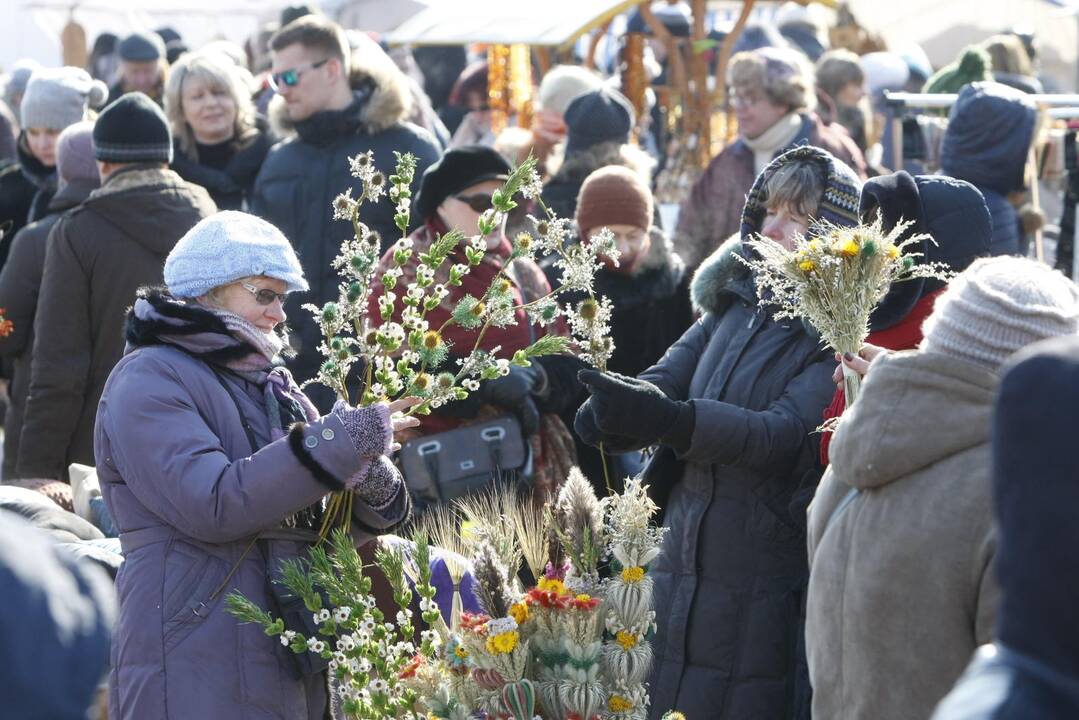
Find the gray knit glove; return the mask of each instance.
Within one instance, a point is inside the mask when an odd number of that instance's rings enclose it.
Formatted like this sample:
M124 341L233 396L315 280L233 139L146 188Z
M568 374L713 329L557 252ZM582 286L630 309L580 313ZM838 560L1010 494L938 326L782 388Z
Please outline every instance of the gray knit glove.
M404 481L400 471L388 456L382 455L370 463L365 476L357 484L351 480L345 485L374 510L381 510L390 505L401 489Z
M362 458L371 460L389 453L393 442L393 428L390 418L390 410L387 404L379 403L363 408L353 408L343 401L338 400L332 411L342 422L358 455Z

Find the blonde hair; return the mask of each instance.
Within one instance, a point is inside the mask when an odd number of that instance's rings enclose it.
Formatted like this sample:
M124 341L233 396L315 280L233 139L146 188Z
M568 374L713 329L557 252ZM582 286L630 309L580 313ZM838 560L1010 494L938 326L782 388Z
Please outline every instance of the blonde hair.
M182 102L183 83L189 78L205 80L212 87L226 90L237 107L233 139L242 140L255 131L255 109L243 75L230 59L218 53L195 52L185 54L172 65L166 86L164 107L173 135L177 139L181 152L194 160L195 140L193 132L184 117Z
M1033 76L1033 65L1024 45L1021 39L1013 35L995 35L986 40L983 44L991 59L992 71L1024 76Z
M761 196L761 204L768 210L786 208L806 217L812 217L816 214L825 189L825 180L819 166L813 162L805 160L794 160L780 167L765 181Z
M797 51L786 49L766 48L757 50L737 53L731 59L727 75L728 84L740 92L762 92L774 104L787 107L790 111L811 110L817 107L812 67Z

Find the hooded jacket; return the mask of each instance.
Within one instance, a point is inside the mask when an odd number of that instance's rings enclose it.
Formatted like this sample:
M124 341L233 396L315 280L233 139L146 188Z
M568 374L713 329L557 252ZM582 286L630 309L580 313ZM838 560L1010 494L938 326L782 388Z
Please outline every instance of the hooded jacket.
M912 351L882 356L875 361L856 403L848 409L830 447L831 461L808 512L808 544L811 570L807 608L806 642L813 693L813 716L837 720L926 718L962 672L974 649L990 639L999 590L991 569L996 547L991 511L989 431L997 376L988 370L942 354Z
M93 427L98 401L109 373L124 353L123 320L139 286L161 284L164 261L178 239L201 219L217 211L205 189L186 183L172 171L145 165L131 165L116 172L80 206L62 217L50 233L34 326L35 348L16 473L18 477L62 478L70 462L93 465Z
M691 270L697 268L705 258L727 238L739 230L742 210L746 195L753 185L756 177L753 152L742 139L738 139L714 157L682 203L676 231L672 235L675 248ZM824 124L814 113L802 114L802 126L795 138L790 144L774 153L776 157L799 145L809 145L825 150L846 164L862 178L866 175L864 157L842 127Z
M726 243L702 264L692 281L692 300L703 316L641 378L652 382L673 399L692 402L696 420L689 448L683 454L662 446L646 469L646 482L661 493L669 491L664 523L668 529L661 554L654 563L656 621L655 664L651 679L653 719L672 707L692 717L728 720L767 718L808 718L810 690L804 656L802 614L808 572L804 552L804 527L796 516L806 479L815 483L819 417L832 395L834 362L816 332L801 322L775 319L768 306L759 304L751 271L738 259L753 251L736 239ZM750 193L743 216L743 240L759 232L763 209L758 200L763 182L788 160L778 159L768 166ZM844 195L858 187L852 172L821 151L817 160L829 166L825 195Z
M1024 175L1028 153L1033 138L1038 111L1021 91L993 82L976 82L964 86L950 112L948 126L941 145L941 173L969 182L983 193L993 221L992 255L1017 254L1020 250L1020 226L1015 208L1007 201L1007 195L1025 189Z
M1079 530L1072 512L1079 495L1075 480L1079 473L1071 430L1079 421L1079 340L1073 337L1040 342L1020 352L1004 374L996 400L993 428L993 501L1000 536L996 566L1002 590L994 643L980 649L960 682L938 707L933 720L1007 720L1079 717L1079 633L1074 622L1074 609L1079 603L1079 584L1074 573L1060 572L1079 548Z
M11 333L0 341L0 356L12 363L12 375L9 390L10 403L4 421L4 455L2 478L13 478L19 453L19 441L26 401L29 393L32 351L34 343L33 327L45 261L47 242L50 232L63 214L82 203L99 184L95 182L78 180L68 183L58 191L49 204L49 214L40 220L23 228L13 240L8 261L0 272L0 307L4 308L4 318L12 323Z
M395 172L395 152L414 154L418 160L412 191L417 192L423 171L441 155L437 141L427 132L405 121L411 109L408 85L403 75L381 51L367 55L364 67L352 67L353 101L344 111L323 111L295 124L288 119L283 99L279 95L271 101L269 115L277 136L285 138L270 150L257 177L251 202L251 211L276 225L294 245L312 289L301 297L291 299L286 308L298 357L290 364L299 382L314 377L321 360L316 348L320 340L318 326L301 304L319 304L337 298L340 279L330 262L340 252L340 243L354 233L348 221L332 219L331 200L357 183L350 173L349 158L372 150L375 166L387 177ZM377 204L366 204L361 211L361 221L382 236L384 249L401 235L393 222L394 204L386 195ZM311 394L317 405L332 402L328 393L317 387Z

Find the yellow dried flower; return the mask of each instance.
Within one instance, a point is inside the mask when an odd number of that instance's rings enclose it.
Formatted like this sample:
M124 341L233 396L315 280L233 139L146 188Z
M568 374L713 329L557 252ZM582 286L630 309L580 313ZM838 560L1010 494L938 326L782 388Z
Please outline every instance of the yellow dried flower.
M463 660L467 659L469 656L468 652L464 646L457 646L454 652L455 655L458 659Z
M419 373L413 381L413 387L419 391L425 391L431 386L431 378L429 374L425 373Z
M526 252L531 248L533 241L532 235L527 232L521 231L515 237L515 243L520 250Z
M861 249L857 241L853 239L850 239L836 246L836 251L841 257L852 258L857 256Z
M442 342L442 339L440 335L437 331L432 330L426 332L423 336L422 344L426 350L431 351L437 349Z
M807 243L807 247L809 251L813 253L817 253L821 252L822 248L821 242L818 240L812 240Z
M639 640L636 635L624 630L616 632L615 641L626 651L628 651L637 645Z
M798 263L798 268L804 272L809 273L816 269L817 265L814 261L806 259Z
M888 258L894 260L898 258L900 254L898 247L893 244L888 244L885 249L885 253Z
M623 568L621 575L624 582L631 583L636 583L641 581L645 575L645 571L643 567L637 566L632 567Z
M632 702L626 698L618 695L612 695L608 702L608 710L615 713L627 712L635 708Z
M507 654L513 651L517 645L519 640L519 635L517 631L511 631L487 638L486 647L487 651L493 654Z
M567 594L566 592L566 588L562 580L555 578L541 578L537 585L538 589L548 592L552 592L561 595Z
M511 606L509 610L510 616L520 625L524 623L529 617L529 610L528 605L522 602L518 602Z

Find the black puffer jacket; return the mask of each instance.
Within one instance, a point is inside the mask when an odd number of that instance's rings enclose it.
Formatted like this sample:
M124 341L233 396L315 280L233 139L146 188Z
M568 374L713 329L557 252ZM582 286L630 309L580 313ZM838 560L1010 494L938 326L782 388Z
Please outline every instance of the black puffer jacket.
M664 522L669 529L661 555L653 566L658 629L655 641L656 662L651 683L653 718L673 707L690 717L720 720L809 717L809 686L804 654L804 601L808 574L803 523L790 512L804 476L814 477L819 436L812 434L834 390L830 377L835 364L816 335L799 322L777 321L758 305L752 277L734 255L744 252L740 242L731 241L704 262L693 280L693 296L705 314L642 378L651 381L672 398L693 400L697 423L689 450L675 460L672 449L660 449L645 474L650 484L670 487Z
M207 190L219 210L242 210L250 200L256 178L274 141L264 122L260 120L256 128L247 136L232 143L231 148L232 154L225 166L219 169L200 162L199 158L190 156L181 149L178 141L174 141L174 157L171 168L185 180L201 186Z
M318 328L308 312L299 307L306 303L320 304L337 297L340 279L330 262L339 252L341 242L354 233L348 221L334 220L331 205L334 198L358 182L350 173L348 158L372 150L376 167L388 177L396 169L394 151L416 155L417 163L413 192L417 190L422 173L441 155L437 141L427 132L406 121L411 102L405 77L390 62L391 68L375 63L366 75L354 71L354 101L346 110L322 112L292 126L286 118L282 97L275 97L268 111L276 133L285 138L271 149L258 176L251 201L251 211L276 225L294 245L311 288L309 293L297 293L287 305L293 343L299 353L291 368L300 382L313 378L321 361L316 349L320 338ZM383 237L384 249L401 235L393 223L394 205L385 195L376 205L364 205L360 220ZM312 388L311 399L321 406L333 401L321 388Z

